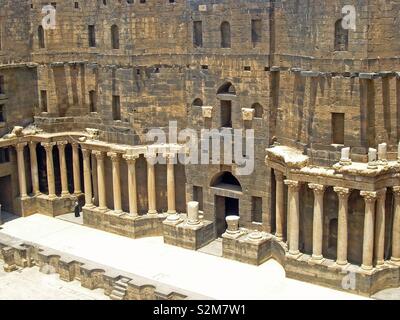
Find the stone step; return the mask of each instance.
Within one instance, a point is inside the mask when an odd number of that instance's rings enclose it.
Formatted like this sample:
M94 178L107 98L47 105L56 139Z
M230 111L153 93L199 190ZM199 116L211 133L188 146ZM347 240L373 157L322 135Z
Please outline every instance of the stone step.
M113 287L113 289L117 289L119 290L126 291L128 287L129 286L124 286L119 284L115 284Z
M123 297L117 296L112 293L110 296L110 299L113 300L123 300Z
M126 294L126 292L122 292L114 290L113 290L111 294L115 296L117 296L123 298Z

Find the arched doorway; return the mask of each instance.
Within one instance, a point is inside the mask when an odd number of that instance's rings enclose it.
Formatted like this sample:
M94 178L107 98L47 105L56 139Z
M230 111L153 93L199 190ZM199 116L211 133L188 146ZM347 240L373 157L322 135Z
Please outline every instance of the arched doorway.
M240 196L242 192L242 188L240 182L231 172L225 171L216 175L212 180L210 185L215 191L215 208L216 226L217 236L220 237L226 230L227 226L226 221L226 217L233 215L240 216L239 206Z

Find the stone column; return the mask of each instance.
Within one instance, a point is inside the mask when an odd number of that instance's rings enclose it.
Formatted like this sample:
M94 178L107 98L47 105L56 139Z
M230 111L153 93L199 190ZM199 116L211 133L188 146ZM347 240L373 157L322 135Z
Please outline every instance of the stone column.
M96 157L97 163L97 169L98 189L99 205L99 209L105 211L107 210L106 198L105 179L105 175L104 158L105 154L103 152L99 151L95 150L97 151L93 151L93 153Z
M120 154L113 152L109 152L107 155L111 158L112 162L112 169L113 187L114 209L115 213L122 213L121 191L120 166L120 161L121 159Z
M52 153L54 145L56 144L52 142L50 143L42 143L42 146L45 148L46 152L46 157L47 177L49 196L48 194L49 198L56 198L55 187L54 164L53 159L53 153Z
M166 155L167 165L167 192L168 210L168 214L175 214L176 212L176 204L175 183L175 179L174 170L175 160L176 154L171 153Z
M128 169L128 182L129 204L129 210L130 214L134 216L138 216L137 192L136 177L136 159L139 157L136 155L124 155L123 158L127 161Z
M20 143L15 146L17 153L18 173L19 182L20 198L24 199L28 197L27 192L26 175L25 164L24 153L24 149L27 144L26 142L24 143Z
M377 261L377 267L384 265L384 255L385 233L385 215L386 193L387 189L386 188L377 192L378 199L377 200L376 226L375 245L375 254Z
M348 200L350 192L350 189L347 188L335 187L334 190L338 195L339 202L338 223L337 261L335 262L339 265L347 265L348 262L347 257L348 247L347 249L348 239Z
M38 195L40 194L39 183L38 169L37 156L37 149L36 151L37 146L37 142L32 141L30 142L29 143L30 154L31 174L33 193L34 195Z
M314 200L313 223L313 251L312 258L315 260L322 260L323 258L322 252L323 236L323 201L325 190L325 186L317 184L309 184L309 188L313 190L314 194Z
M377 197L377 193L368 191L362 191L360 196L364 197L365 203L364 233L363 236L363 256L362 269L367 270L373 270L373 263L374 241L374 233L375 211L375 206Z
M82 149L83 159L84 184L85 194L85 206L88 207L93 207L92 183L91 174L91 151L86 149Z
M288 185L288 198L289 200L288 211L289 235L288 233L289 245L289 254L293 255L297 255L300 253L299 248L299 195L300 183L297 181L285 180L285 184Z
M282 173L278 171L275 171L276 189L276 236L279 240L283 240L284 217L284 177Z
M61 180L62 190L61 196L65 196L69 194L68 185L67 174L67 170L65 154L65 148L68 143L67 141L61 141L57 142L57 143L59 155L60 169Z
M148 197L148 214L157 214L156 199L156 190L155 173L155 169L156 155L154 154L146 154L147 162L147 167Z
M393 187L393 191L395 198L394 216L393 221L393 226L392 247L392 254L391 261L397 265L400 265L400 186L395 186L397 187Z
M79 150L79 144L77 143L72 143L73 157L73 167L74 187L74 194L77 195L82 193L81 187L80 172Z

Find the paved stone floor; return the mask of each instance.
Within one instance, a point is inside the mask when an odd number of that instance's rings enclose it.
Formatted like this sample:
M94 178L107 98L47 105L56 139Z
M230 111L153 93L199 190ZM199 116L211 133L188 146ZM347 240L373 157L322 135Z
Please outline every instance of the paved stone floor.
M217 299L365 299L358 296L286 278L282 267L276 261L270 261L259 267L244 264L208 254L182 249L164 244L161 237L148 238L134 240L93 229L69 222L40 215L34 215L27 218L16 219L5 224L0 232L93 261L114 268L122 270ZM7 290L0 290L4 296L8 290L15 291L6 287Z
M0 300L109 300L109 298L104 294L102 289L91 290L81 287L80 282L76 281L70 282L65 282L59 279L58 274L45 274L40 272L38 267L28 268L10 273L4 272L2 263L0 261Z

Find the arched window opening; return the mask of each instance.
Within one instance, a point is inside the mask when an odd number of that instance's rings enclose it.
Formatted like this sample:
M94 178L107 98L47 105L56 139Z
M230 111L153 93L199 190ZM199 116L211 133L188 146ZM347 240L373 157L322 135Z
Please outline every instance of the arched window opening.
M262 105L258 103L254 103L251 108L255 110L254 117L257 118L263 118L263 107Z
M242 191L242 188L240 183L236 177L231 173L226 171L227 172L222 172L218 174L212 179L210 186L224 189L228 189L238 191Z
M348 51L349 37L349 33L348 29L344 29L342 25L342 19L341 19L336 22L335 27L335 51Z
M229 22L226 22L226 21L221 24L221 48L231 48L231 31Z
M45 48L45 39L44 30L42 26L39 26L38 29L38 38L39 48Z
M231 82L226 82L218 89L217 94L227 94L236 95L236 90L234 86L233 86Z
M119 49L120 44L119 43L119 30L118 26L114 25L111 28L111 40L112 48L115 49Z
M201 107L203 106L203 102L202 99L198 98L194 100L192 104L192 106L197 107Z

